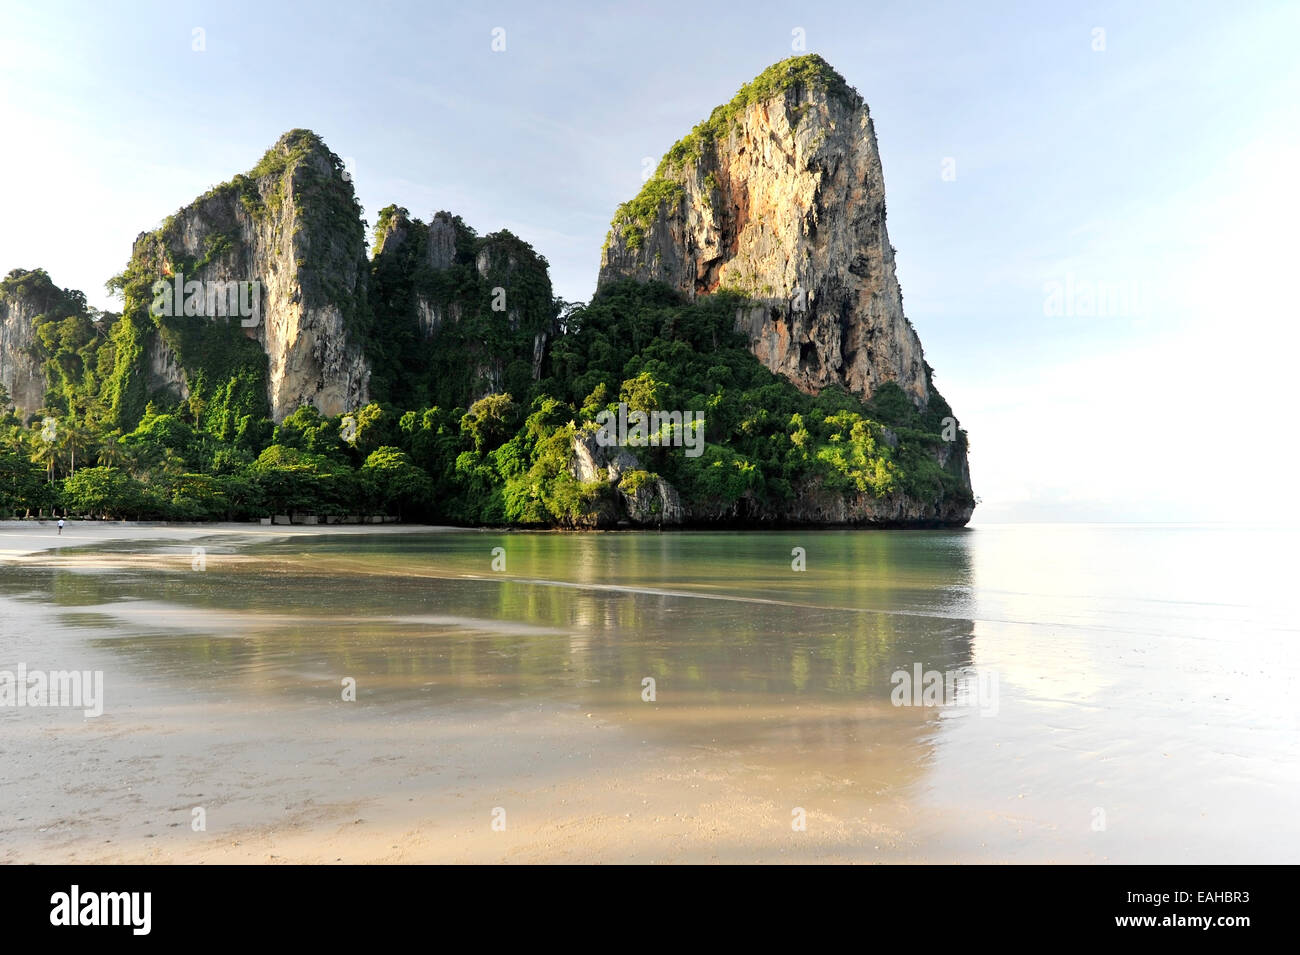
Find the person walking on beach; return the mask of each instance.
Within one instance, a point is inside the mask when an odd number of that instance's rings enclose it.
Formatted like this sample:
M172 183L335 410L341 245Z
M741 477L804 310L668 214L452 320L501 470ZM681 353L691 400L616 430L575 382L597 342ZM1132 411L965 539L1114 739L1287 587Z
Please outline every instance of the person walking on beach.
M58 535L61 536L62 530L64 526L64 519L60 518L57 523L58 531Z

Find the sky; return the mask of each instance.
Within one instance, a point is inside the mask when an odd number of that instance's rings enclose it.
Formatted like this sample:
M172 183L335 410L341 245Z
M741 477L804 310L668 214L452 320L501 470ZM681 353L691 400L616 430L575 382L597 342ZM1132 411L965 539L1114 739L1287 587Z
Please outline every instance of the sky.
M631 4L166 2L117 5L0 0L0 268L41 268L100 307L114 308L103 283L125 266L133 239L208 189L251 167L285 130L310 127L348 164L369 222L391 202L422 218L446 208L483 233L509 228L549 259L556 293L571 302L590 299L612 211L640 188L644 166L769 64L802 52L820 52L868 101L879 142L905 312L919 333L938 386L969 434L978 521L1294 521L1300 438L1290 400L1299 313L1293 289L1300 220L1300 2L948 3Z

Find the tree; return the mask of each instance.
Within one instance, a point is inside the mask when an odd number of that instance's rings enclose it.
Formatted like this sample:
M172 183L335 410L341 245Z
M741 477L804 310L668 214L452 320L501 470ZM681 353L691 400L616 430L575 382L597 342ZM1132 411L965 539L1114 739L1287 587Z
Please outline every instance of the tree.
M56 438L58 432L52 432L43 426L38 430L33 430L30 437L30 456L32 461L44 466L48 475L48 482L53 485L55 468L60 456Z
M102 467L86 468L64 480L63 495L65 508L73 513L112 518L137 518L145 513L156 509L156 503L150 500L147 489L132 477L119 469Z
M517 407L509 394L497 393L487 396L475 402L461 420L461 430L472 439L476 453L482 454L496 448L509 437L512 424L517 414Z
M40 510L53 505L50 485L44 480L41 471L21 455L12 452L0 451L0 512L6 515L22 510L29 513L33 508Z
M395 512L399 519L413 512L424 512L431 506L433 495L433 483L425 472L411 463L405 453L396 447L384 446L371 453L363 466L362 474L377 502L388 511Z
M102 435L97 450L97 460L99 465L112 468L121 468L127 465L131 460L129 449L121 442L121 431L114 430Z
M70 418L59 426L58 441L61 450L66 451L70 459L70 474L76 474L76 461L78 452L82 452L83 460L86 452L91 445L91 435L86 429Z
M356 473L350 467L333 462L322 456L279 445L272 445L263 452L248 473L256 480L268 506L281 514L296 511L319 513L358 513L363 503Z
M634 378L623 381L620 391L620 401L626 403L630 411L650 412L662 409L668 386L648 372L643 372Z
M304 403L275 428L272 443L327 456L339 460L345 460L346 445L341 433L341 421L336 418L326 418L312 405Z
M381 447L394 445L398 442L400 433L400 416L389 407L373 402L360 409L355 415L354 446L361 454L367 454Z

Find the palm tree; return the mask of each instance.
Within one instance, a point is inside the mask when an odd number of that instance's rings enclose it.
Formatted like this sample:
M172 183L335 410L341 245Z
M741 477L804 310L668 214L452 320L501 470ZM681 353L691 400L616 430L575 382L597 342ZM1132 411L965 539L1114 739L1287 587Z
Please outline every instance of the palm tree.
M75 474L76 460L78 450L85 452L90 444L91 435L72 418L63 423L59 430L59 442L62 448L68 452L70 457L70 474Z
M134 477L140 480L147 480L152 473L161 466L161 456L156 447L138 442L121 441L119 444L126 468Z
M188 468L183 456L171 448L164 448L162 454L160 465L163 473L172 476L177 476L186 472Z
M49 483L53 484L55 466L59 457L59 449L53 435L46 430L34 431L30 440L31 446L30 458L35 463L44 465L48 473Z
M104 435L97 449L97 461L102 466L112 468L119 468L127 465L130 460L130 450L122 443L120 431L115 430Z

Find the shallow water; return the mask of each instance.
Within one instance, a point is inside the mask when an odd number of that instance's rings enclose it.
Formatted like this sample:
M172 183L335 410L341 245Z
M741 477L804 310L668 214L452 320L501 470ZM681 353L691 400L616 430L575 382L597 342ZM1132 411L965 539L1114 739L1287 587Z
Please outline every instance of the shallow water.
M67 547L35 564L0 567L0 667L104 670L106 715L89 721L73 710L0 709L0 758L21 770L0 795L8 860L38 859L43 847L86 859L104 836L128 853L160 834L156 820L196 800L245 803L240 826L275 826L279 803L365 805L365 778L340 781L332 766L417 761L407 775L426 808L476 785L540 808L537 795L663 783L653 803L664 812L639 833L648 852L672 843L659 857L741 859L801 849L787 839L793 807L806 807L821 858L869 861L1297 861L1300 829L1291 811L1300 774L1300 619L1292 605L1295 531L1240 527L993 524L962 531L605 534L445 533L327 537L256 543L231 534L205 539L201 571L188 544L129 543L89 551ZM915 669L953 675L938 705L896 705L898 677ZM565 713L608 727L591 767L575 765ZM735 817L708 827L712 841L673 827L673 801L692 820L724 806ZM573 858L634 858L597 831ZM255 801L250 780L293 798ZM356 703L341 702L342 679L356 680ZM608 814L619 799L611 795L583 811ZM551 842L529 847L529 858L551 858ZM707 805L690 788L716 787ZM428 764L456 770L416 777ZM378 737L409 732L420 744ZM553 734L534 744L529 725ZM375 793L398 784L376 775Z

